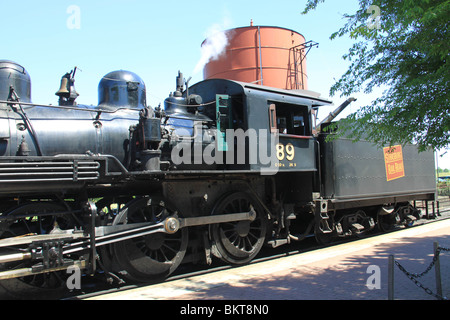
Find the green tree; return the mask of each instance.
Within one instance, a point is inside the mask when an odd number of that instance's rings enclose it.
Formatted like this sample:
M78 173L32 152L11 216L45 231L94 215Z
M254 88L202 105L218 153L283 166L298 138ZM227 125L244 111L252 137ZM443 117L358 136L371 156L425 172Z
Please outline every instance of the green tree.
M340 92L342 97L358 92L370 93L375 87L386 88L381 96L376 99L369 105L363 107L339 123L340 131L356 140L364 137L381 145L401 143L417 143L422 151L431 146L434 150L448 147L450 135L450 109L449 104L450 70L448 62L450 51L449 19L450 15L450 0L359 0L359 8L356 13L345 14L346 22L342 28L331 35L331 39L347 35L356 41L343 58L351 63L349 68L330 89L331 96ZM308 0L303 15L307 13L326 0Z

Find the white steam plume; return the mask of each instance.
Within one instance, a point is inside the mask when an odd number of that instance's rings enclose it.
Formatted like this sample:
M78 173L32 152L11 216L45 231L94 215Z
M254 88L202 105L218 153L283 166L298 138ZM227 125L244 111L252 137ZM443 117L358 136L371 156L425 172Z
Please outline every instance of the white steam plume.
M227 35L225 31L229 26L231 24L228 19L225 19L223 24L215 24L208 28L206 35L206 39L204 43L201 48L201 55L200 59L194 69L193 74L197 74L197 73L202 71L204 67L209 61L218 59L218 58L225 50L228 44L228 39Z

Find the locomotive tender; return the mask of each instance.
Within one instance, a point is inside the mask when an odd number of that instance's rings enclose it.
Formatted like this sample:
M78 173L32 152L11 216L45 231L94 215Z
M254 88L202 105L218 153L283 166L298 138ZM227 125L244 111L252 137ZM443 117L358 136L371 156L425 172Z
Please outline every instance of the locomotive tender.
M58 106L31 103L31 79L23 67L11 61L0 60L0 284L6 288L38 289L64 285L60 278L68 267L77 267L87 274L101 272L121 279L144 282L167 277L183 263L202 262L210 264L215 257L232 264L245 264L252 260L264 245L276 247L313 236L323 244L337 237L360 236L378 226L383 230L399 225L409 225L422 214L410 202L417 200L433 201L435 196L434 152L418 153L415 146L398 146L379 149L367 141L354 142L344 138L328 140L324 127L314 127L314 115L318 108L332 104L314 92L302 90L286 90L223 79L209 79L186 88L182 74L177 75L176 90L164 101L164 107L150 108L146 102L146 89L143 80L131 71L116 71L105 75L99 82L99 106L77 105L74 83L75 69L62 78Z

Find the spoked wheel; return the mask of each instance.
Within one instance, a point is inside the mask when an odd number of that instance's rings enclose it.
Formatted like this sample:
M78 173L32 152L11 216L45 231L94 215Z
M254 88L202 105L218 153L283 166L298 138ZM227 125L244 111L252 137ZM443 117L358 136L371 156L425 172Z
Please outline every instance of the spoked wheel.
M216 224L211 226L211 232L214 243L221 259L229 263L236 264L244 264L252 260L258 254L264 243L266 234L267 222L267 215L264 209L252 195L242 192L238 192L227 196L220 201L213 211L214 215L250 212L253 209L256 213L256 218L252 221L241 221Z
M173 234L157 233L122 241L112 245L112 250L115 259L124 276L130 280L134 281L145 282L158 280L162 280L175 271L182 261L185 254L188 242L188 232L187 228L183 228ZM160 197L144 197L133 200L122 209L114 221L113 225L145 222L160 223L166 218L176 213L165 204Z
M74 225L73 219L69 216L64 216L56 217L51 215L33 216L33 214L54 213L67 211L65 205L43 201L41 202L34 202L22 205L5 213L4 216L10 215L19 217L18 219L2 222L0 226L0 238L5 239L5 238L18 237L28 235L37 235L46 234L59 229L71 229ZM0 282L0 285L10 294L26 298L25 293L40 299L47 297L53 293L58 294L59 290L65 287L65 281L67 276L64 271L40 274L18 278L4 280ZM25 261L21 262L12 262L0 265L0 271L11 271L15 269L29 268L29 262ZM6 247L1 250L8 250ZM39 295L44 294L44 296Z

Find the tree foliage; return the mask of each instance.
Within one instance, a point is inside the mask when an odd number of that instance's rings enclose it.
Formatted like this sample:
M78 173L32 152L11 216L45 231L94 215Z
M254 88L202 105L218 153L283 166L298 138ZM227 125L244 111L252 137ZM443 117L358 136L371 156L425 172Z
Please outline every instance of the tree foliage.
M347 35L356 41L343 58L351 63L349 68L330 89L331 96L340 92L342 97L358 92L370 93L377 87L386 88L381 96L374 100L370 105L364 106L339 124L340 130L355 139L366 137L380 145L400 143L417 143L423 151L430 146L438 150L449 145L450 131L449 93L450 71L448 61L450 53L450 36L449 32L450 0L359 0L359 8L356 13L344 15L346 22L342 28L331 35L331 39ZM303 14L313 10L324 0L308 0ZM378 28L372 24L377 12L368 9L377 9L380 19Z

